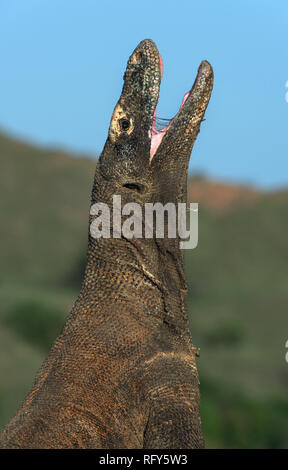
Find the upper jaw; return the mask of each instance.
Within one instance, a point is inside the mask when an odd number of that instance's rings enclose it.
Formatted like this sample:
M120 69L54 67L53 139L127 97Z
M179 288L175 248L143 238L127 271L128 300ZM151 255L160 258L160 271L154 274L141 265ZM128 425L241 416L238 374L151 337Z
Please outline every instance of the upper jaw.
M141 126L147 130L147 137L151 138L152 125L158 100L162 73L162 61L156 45L151 39L145 39L139 43L131 55L128 61L124 78L124 84L120 101L124 102L127 109L137 110L141 115Z

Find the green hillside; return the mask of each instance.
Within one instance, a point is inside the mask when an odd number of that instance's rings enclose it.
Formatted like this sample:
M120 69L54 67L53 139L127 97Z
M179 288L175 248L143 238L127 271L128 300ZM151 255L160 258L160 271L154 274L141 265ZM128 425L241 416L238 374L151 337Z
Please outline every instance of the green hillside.
M185 252L189 286L188 307L193 341L202 350L198 363L201 382L202 420L208 447L288 447L288 402L287 398L288 378L288 365L285 361L285 343L288 338L287 307L288 303L287 270L288 255L287 240L288 220L287 215L288 191L260 194L249 188L239 188L213 183L200 178L192 178L189 182L189 199L199 203L199 243L197 249ZM43 150L0 134L0 209L1 213L0 314L0 428L7 422L27 391L40 364L61 327L79 291L86 251L90 194L96 162L89 158L72 156L55 150Z

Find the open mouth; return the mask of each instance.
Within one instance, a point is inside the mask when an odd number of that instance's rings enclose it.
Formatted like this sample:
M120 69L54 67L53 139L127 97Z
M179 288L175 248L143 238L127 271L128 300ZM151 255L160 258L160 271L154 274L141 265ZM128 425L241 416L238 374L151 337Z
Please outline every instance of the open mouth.
M193 145L200 128L203 117L210 98L213 85L213 70L208 61L204 60L199 66L197 75L191 90L184 94L178 113L171 119L162 119L157 116L157 105L161 80L163 73L163 62L155 43L150 39L142 40L129 58L124 76L124 83L121 97L114 110L110 125L109 134L112 141L122 134L130 135L134 128L134 124L144 131L143 140L145 144L145 154L148 145L149 151L148 156L150 164L159 164L166 155L166 150L175 152L187 160L190 156ZM129 117L130 109L134 107L140 113L134 123ZM158 158L153 158L157 154Z
M190 95L190 91L186 93L185 92L184 98L183 96L182 102L177 114L172 118L170 119L162 119L157 117L156 114L156 108L153 119L151 132L152 136L151 136L150 159L150 163L157 150L162 141L164 136L167 132L172 123L175 118L179 113L189 96ZM170 121L167 125L163 127L161 122L160 124L159 121Z
M157 116L157 106L155 109L154 115L152 123L151 136L150 158L150 162L151 162L156 152L162 141L164 136L167 132L176 116L177 116L188 98L191 92L191 90L185 94L177 114L173 118L169 119L162 119ZM163 74L163 62L161 57L159 53L160 66L161 72L161 79ZM163 127L163 121L169 121L167 125Z

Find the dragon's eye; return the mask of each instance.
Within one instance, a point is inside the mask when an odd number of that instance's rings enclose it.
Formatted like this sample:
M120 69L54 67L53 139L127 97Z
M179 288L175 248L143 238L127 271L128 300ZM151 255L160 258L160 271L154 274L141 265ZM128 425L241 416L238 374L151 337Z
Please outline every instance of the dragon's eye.
M126 118L122 118L124 119L121 119L120 124L122 131L126 131L125 132L130 128L130 120Z

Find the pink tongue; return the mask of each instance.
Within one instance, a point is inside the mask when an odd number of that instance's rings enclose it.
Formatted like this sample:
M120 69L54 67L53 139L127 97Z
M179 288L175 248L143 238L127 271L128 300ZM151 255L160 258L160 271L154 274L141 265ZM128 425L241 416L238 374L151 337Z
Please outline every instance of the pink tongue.
M156 109L155 109L151 133L151 138L150 157L150 161L151 163L152 159L156 152L165 134L169 128L172 123L174 118L173 118L167 126L162 129L158 131L156 128ZM179 113L187 99L190 93L190 91L186 93L185 93L184 97L183 97L181 105L177 114ZM163 73L163 65L162 60L160 55L159 53L161 72L161 77Z
M180 108L178 112L181 110L188 97L190 93L190 91L189 91L185 93L183 98L182 101Z
M161 74L161 79L163 75L163 62L160 54L159 53L160 68Z

